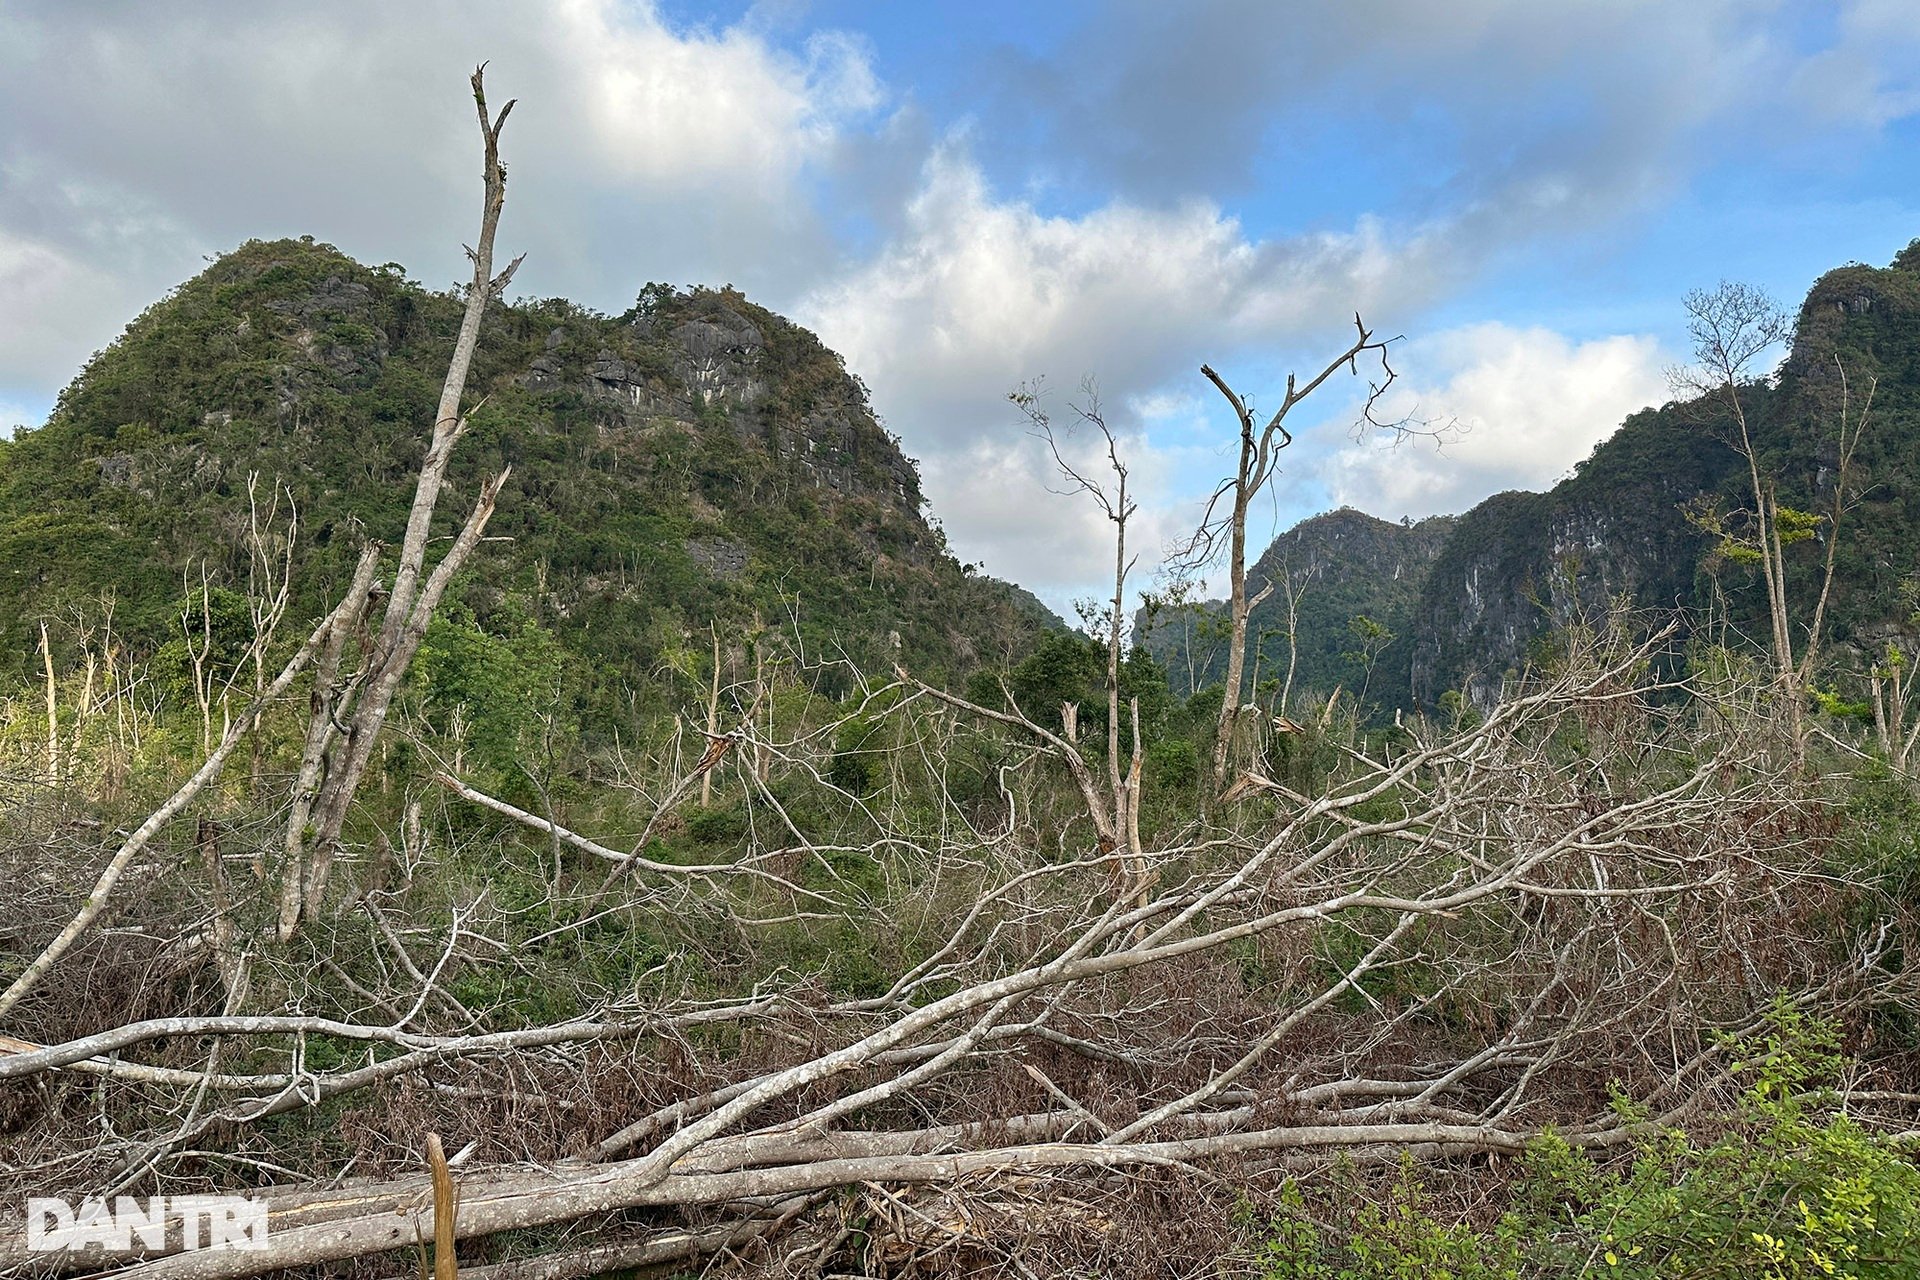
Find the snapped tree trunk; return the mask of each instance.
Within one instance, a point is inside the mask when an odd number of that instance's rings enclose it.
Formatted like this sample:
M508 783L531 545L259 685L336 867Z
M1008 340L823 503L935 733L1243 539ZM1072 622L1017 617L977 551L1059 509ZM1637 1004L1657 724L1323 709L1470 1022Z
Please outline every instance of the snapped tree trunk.
M448 367L381 624L358 678L337 696L331 688L318 697L307 746L320 751L319 783L309 807L299 789L284 841L286 859L277 927L283 941L323 902L330 873L351 808L389 710L446 587L477 546L511 468L487 480L452 546L429 574L425 567L429 534L453 449L470 424L460 407L485 308L510 282L520 258L495 275L492 268L495 237L505 197L506 170L498 155L499 135L514 104L511 100L493 117L484 97L483 68L475 70L471 81L484 147L484 202L478 246L467 250L474 267L462 322ZM303 756L302 788L316 781Z

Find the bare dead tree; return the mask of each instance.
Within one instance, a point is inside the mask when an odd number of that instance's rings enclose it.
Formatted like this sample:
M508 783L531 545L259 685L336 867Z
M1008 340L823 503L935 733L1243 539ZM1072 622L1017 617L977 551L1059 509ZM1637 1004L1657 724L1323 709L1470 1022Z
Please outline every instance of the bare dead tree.
M1402 1152L1514 1153L1547 1124L1583 1147L1626 1144L1638 1130L1613 1113L1593 1060L1669 1120L1712 1093L1726 1066L1714 1031L1747 1029L1782 986L1832 1005L1901 996L1885 958L1900 926L1869 923L1837 961L1824 923L1872 904L1822 857L1820 799L1770 751L1764 688L1706 687L1655 675L1657 646L1610 633L1572 637L1565 660L1467 725L1405 724L1406 741L1378 756L1359 747L1320 792L1252 774L1245 832L1156 830L1143 847L1159 876L1138 896L1102 893L1121 852L1051 850L1064 796L1111 820L1110 797L1076 771L1071 742L1034 722L915 682L873 688L917 793L947 796L940 810L848 797L854 817L890 833L837 847L826 833L769 828L824 868L836 847L882 857L894 889L883 918L927 938L869 995L832 994L779 975L732 992L623 982L580 1017L544 1024L480 1016L449 995L452 973L513 966L543 942L593 926L582 919L532 938L478 895L433 931L378 926L368 936L393 975L359 1010L138 1019L57 1043L0 1043L0 1090L39 1086L53 1105L78 1086L114 1091L150 1128L18 1151L20 1175L82 1190L216 1149L278 1163L262 1122L324 1104L403 1095L519 1107L531 1083L568 1106L554 1145L463 1165L456 1232L462 1239L644 1207L688 1217L633 1239L630 1251L747 1237L828 1188L873 1186L992 1198L1021 1180L1234 1157L1287 1170L1343 1152L1360 1161ZM599 909L682 927L686 945L744 946L771 919L875 919L875 904L831 878L812 886L768 873L791 848L752 845L738 861L697 867L650 861L462 786L462 797L536 833L628 870L629 899ZM109 1275L227 1277L382 1253L432 1237L433 1186L409 1150L391 1171L347 1186L269 1185L272 1230L267 1250L127 1257ZM942 779L967 744L1034 747L999 775L1013 820L984 831L965 819ZM763 742L785 787L831 785L820 769L845 719L835 715ZM662 1079L653 1066L722 1027L742 1051ZM541 1262L558 1276L608 1254L596 1237ZM245 1043L244 1067L194 1062L207 1041ZM372 1051L315 1068L302 1047L324 1040ZM489 1151L523 1139L525 1124L475 1133ZM1249 962L1267 973L1257 1000L1233 995ZM0 1268L27 1264L17 1236L0 1236ZM600 1096L637 1072L660 1082L645 1092ZM744 749L725 757L745 788L757 771Z
M1808 688L1815 676L1825 632L1825 620L1835 581L1840 534L1846 514L1858 499L1853 487L1855 458L1871 419L1877 379L1869 375L1858 403L1854 401L1852 385L1843 362L1836 353L1833 360L1840 390L1835 415L1835 472L1832 496L1826 516L1825 552L1818 595L1808 622L1795 672L1799 688ZM1774 538L1776 557L1779 551L1779 534L1776 526Z
M1068 493L1088 497L1114 528L1113 592L1104 611L1105 632L1106 754L1111 818L1104 824L1096 822L1102 852L1125 849L1125 893L1144 893L1149 887L1150 872L1140 840L1138 814L1143 755L1137 698L1131 702L1131 755L1123 767L1121 749L1121 665L1126 581L1138 558L1127 550L1127 524L1137 510L1137 501L1128 494L1129 468L1120 455L1119 441L1106 421L1094 384L1083 385L1084 400L1073 407L1078 423L1098 432L1113 480L1110 487L1062 452L1062 432L1056 429L1038 389L1016 390L1010 398L1027 416L1033 433L1045 443L1055 466L1068 485ZM1069 743L1075 746L1075 713L1067 709L1063 718Z
M1299 646L1299 614L1300 606L1317 573L1317 566L1312 566L1304 573L1296 575L1288 565L1279 584L1283 594L1286 612L1286 636L1288 648L1288 658L1286 671L1275 709L1277 715L1284 720L1291 715L1292 693L1298 666Z
M1920 747L1920 718L1908 726L1914 698L1913 673L1909 665L1911 660L1898 644L1890 641L1880 657L1869 670L1868 676L1877 742L1884 757L1893 768L1903 773L1908 771L1915 757L1916 747Z
M426 558L432 523L454 448L471 423L462 403L468 373L487 306L502 294L523 259L517 257L496 275L493 270L494 241L505 199L506 169L499 155L499 137L515 102L490 115L484 92L482 66L470 78L484 150L484 201L477 246L467 249L473 268L463 318L448 366L381 623L361 672L343 682L338 671L343 637L331 638L314 694L312 719L286 835L278 931L283 942L321 903L349 813L394 698L446 588L478 545L511 467L487 480L450 548L429 573ZM359 628L369 600L350 601L343 628Z
M1210 765L1212 788L1216 796L1226 788L1234 723L1241 711L1248 617L1274 588L1267 582L1249 597L1247 578L1247 519L1252 505L1277 474L1280 453L1294 441L1284 422L1291 412L1343 368L1357 376L1361 357L1379 359L1379 381L1370 381L1362 413L1363 421L1404 431L1409 424L1373 423L1373 411L1397 377L1387 358L1392 339L1380 339L1355 314L1356 337L1346 350L1302 383L1290 372L1279 406L1261 423L1251 401L1237 392L1208 364L1200 370L1232 407L1239 429L1236 471L1220 483L1209 500L1193 536L1175 554L1175 562L1194 572L1218 559L1224 538L1228 577L1229 634L1223 695Z
M1768 351L1792 338L1792 320L1765 291L1738 282L1724 281L1712 291L1694 290L1684 299L1697 368L1676 370L1670 376L1676 391L1723 400L1734 427L1731 443L1748 466L1754 528L1750 542L1760 563L1768 601L1772 653L1776 672L1785 680L1793 666L1783 579L1773 530L1775 510L1771 485L1763 480L1744 395L1762 372L1757 363Z
M275 634L290 602L299 529L298 510L291 491L283 485L272 485L264 511L258 494L259 477L256 471L247 478L248 518L244 538L248 562L246 598L251 632L246 664L253 671L252 696L256 700L263 696L268 682L269 645L262 640ZM249 775L251 790L257 794L262 782L263 744L259 734L252 738ZM284 533L279 528L282 502L287 510ZM237 667L229 681L230 686L240 675Z
M43 659L46 730L46 773L56 787L62 776L57 683L52 644L47 624L43 619L40 625L40 647Z

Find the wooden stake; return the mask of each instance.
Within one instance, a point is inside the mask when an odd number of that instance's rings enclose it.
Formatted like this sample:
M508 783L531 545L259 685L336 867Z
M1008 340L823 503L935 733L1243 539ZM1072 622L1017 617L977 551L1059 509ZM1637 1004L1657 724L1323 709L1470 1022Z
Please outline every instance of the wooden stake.
M43 620L40 628L45 674L45 699L47 722L47 752L49 776L53 784L57 787L61 776L59 753L56 679L47 625Z
M455 1226L457 1206L457 1194L439 1135L430 1131L426 1136L427 1157L431 1172L434 1213L433 1280L457 1280L457 1261L455 1247Z

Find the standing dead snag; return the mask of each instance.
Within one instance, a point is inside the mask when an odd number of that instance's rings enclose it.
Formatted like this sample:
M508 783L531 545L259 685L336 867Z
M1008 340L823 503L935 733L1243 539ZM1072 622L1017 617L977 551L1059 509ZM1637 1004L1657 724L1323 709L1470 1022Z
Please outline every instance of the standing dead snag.
M285 855L277 931L284 941L323 900L332 863L358 786L369 763L389 709L446 588L477 546L511 467L486 481L452 547L429 573L424 569L430 529L453 450L471 422L460 406L486 306L503 292L521 262L517 257L497 275L493 273L494 241L505 198L506 170L499 156L499 138L514 101L491 116L484 95L482 66L470 78L484 147L484 201L478 245L466 250L474 268L464 315L447 371L381 625L359 674L342 685L337 672L341 638L331 638L322 681L316 683L312 717L284 842ZM357 629L370 598L364 595L353 604L346 628Z
M327 616L255 701L228 725L221 741L196 772L126 838L101 873L80 911L0 996L0 1016L10 1011L46 974L108 906L110 896L127 869L171 819L180 813L201 791L218 778L238 744L253 730L269 705L281 695L340 626L357 591L362 597L372 576L375 560L374 548L363 551L348 599Z
M1120 675L1125 583L1138 557L1128 558L1127 526L1138 505L1128 492L1129 469L1121 457L1117 440L1104 418L1093 382L1085 384L1086 404L1074 407L1081 420L1099 431L1114 480L1112 490L1079 469L1062 454L1058 435L1037 391L1023 388L1009 397L1028 416L1034 434L1046 443L1056 466L1072 488L1067 492L1087 495L1115 527L1113 594L1105 611L1106 634L1107 766L1111 809L1105 814L1089 794L1089 812L1095 824L1102 855L1121 850L1124 883L1116 901L1143 896L1152 886L1153 876L1141 845L1138 822L1139 792L1143 760L1137 700L1132 703L1131 760L1123 767L1120 750L1121 701ZM1077 759L1077 709L1062 708L1068 747ZM1082 762L1076 776L1086 772Z
M1194 534L1176 556L1176 563L1191 572L1216 559L1223 534L1227 540L1230 628L1224 689L1211 761L1211 785L1214 796L1226 788L1230 746L1235 720L1240 710L1249 614L1273 590L1273 583L1264 584L1250 599L1246 579L1247 515L1254 500L1276 475L1279 453L1294 440L1284 424L1287 415L1343 367L1357 376L1360 357L1378 355L1382 372L1380 382L1370 384L1362 413L1364 422L1404 433L1408 422L1376 423L1372 411L1397 376L1387 360L1389 343L1398 339L1377 339L1355 313L1356 338L1348 348L1302 385L1289 373L1282 402L1262 426L1257 420L1251 402L1236 391L1208 364L1200 371L1220 392L1235 412L1239 430L1237 470L1217 487Z
M60 757L57 683L48 627L44 619L40 625L40 645L44 661L45 683L45 704L47 723L47 772L51 784L58 788L62 774Z
M1480 721L1447 726L1411 719L1390 755L1357 746L1313 795L1253 774L1246 783L1281 803L1243 810L1242 830L1149 830L1149 855L1182 871L1122 904L1100 891L1117 857L1063 857L1031 829L981 845L921 844L911 828L887 829L941 874L898 900L927 924L926 952L879 995L852 996L776 981L716 997L710 988L610 986L592 1016L542 1025L475 1025L468 1010L436 1011L429 975L378 990L380 1016L181 1017L137 1022L59 1044L0 1046L0 1085L88 1071L90 1087L209 1099L186 1133L197 1157L215 1131L269 1140L262 1120L408 1084L442 1099L485 1092L522 1072L572 1088L565 1141L599 1138L582 1157L548 1148L461 1171L455 1237L582 1221L601 1232L609 1209L654 1209L620 1247L654 1258L698 1238L717 1248L828 1188L929 1183L994 1195L1014 1178L1234 1156L1251 1161L1393 1158L1400 1150L1515 1153L1548 1124L1578 1147L1624 1146L1640 1129L1616 1115L1591 1067L1597 1060L1664 1118L1720 1083L1725 1052L1710 1030L1743 1030L1779 986L1861 1002L1887 997L1879 956L1899 927L1838 957L1821 921L1857 904L1807 837L1818 799L1772 749L1764 690L1650 678L1653 649L1610 636L1575 637L1566 667L1516 687ZM268 1248L70 1262L132 1280L207 1280L405 1250L430 1233L433 1178L413 1167L342 1188L326 1166L299 1185L249 1188L272 1212ZM992 741L1038 736L1074 770L1067 740L1018 717L919 687L887 706L903 729L947 735L962 717ZM750 864L649 867L654 882L711 886L648 912L716 931L760 928L737 915ZM703 1026L763 1037L778 1053L726 1059L637 1095L612 1080L622 1062L654 1062ZM28 1156L26 1172L113 1167L130 1135L76 1130L82 1140ZM253 1049L221 1073L137 1060L211 1036L243 1038ZM510 919L469 919L466 936L503 958L530 950ZM598 1240L530 1265L563 1276L616 1244ZM128 1106L165 1143L184 1133L179 1110ZM303 1058L300 1045L324 1037L351 1044L329 1067ZM26 1257L22 1233L0 1225L0 1272ZM627 855L519 812L605 860ZM487 1146L513 1151L516 1134L495 1112ZM1096 1083L1109 1066L1130 1082L1118 1103ZM1576 762L1563 753L1573 733L1590 745ZM1417 987L1394 977L1418 965Z
M433 1196L433 1280L457 1280L458 1271L455 1245L458 1195L438 1132L429 1132L426 1136L426 1146Z

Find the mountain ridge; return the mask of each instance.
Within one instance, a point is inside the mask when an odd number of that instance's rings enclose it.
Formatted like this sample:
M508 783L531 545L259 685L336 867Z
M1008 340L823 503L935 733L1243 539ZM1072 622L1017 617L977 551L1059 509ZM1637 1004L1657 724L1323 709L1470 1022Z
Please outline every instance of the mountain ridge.
M772 626L823 658L839 652L872 670L898 658L936 676L1009 661L1057 620L1029 593L961 566L924 514L918 472L869 407L864 387L817 337L732 290L648 285L627 313L606 317L561 299L521 300L489 308L469 382L472 427L454 454L444 511L461 509L484 476L513 465L484 547L455 592L480 627L533 625L554 632L585 667L606 663L611 672L584 682L658 684L657 673L709 648L708 626L736 649ZM178 636L180 605L201 579L239 590L248 580L247 487L262 506L283 486L300 515L291 617L318 616L363 539L397 540L461 300L420 287L395 264L368 268L320 241L248 241L146 309L64 389L47 423L0 444L0 600L1 680L28 677L42 618L111 617L125 644L152 652Z
M1340 680L1325 655L1338 654L1357 617L1386 623L1394 636L1374 661L1375 710L1432 708L1451 693L1482 707L1530 660L1551 628L1595 615L1620 602L1693 622L1712 616L1734 635L1763 635L1765 607L1755 573L1716 555L1716 541L1687 516L1689 503L1752 504L1746 466L1730 446L1724 405L1705 399L1638 410L1550 490L1499 492L1448 521L1445 535L1421 568L1415 601L1406 604L1403 582L1369 576L1370 555L1330 572L1349 589L1342 598L1300 619L1300 646L1319 655L1309 687L1323 695L1361 676L1353 662ZM1920 475L1920 239L1884 268L1852 263L1821 275L1799 309L1791 347L1772 378L1743 387L1763 474L1774 478L1783 503L1820 513L1832 504L1835 456L1831 432L1844 370L1855 397L1872 385L1874 420L1864 439L1840 534L1830 632L1843 672L1872 665L1889 641L1912 653L1920 644L1910 594L1920 582L1920 511L1905 495ZM1284 581L1272 561L1289 542L1317 541L1336 512L1312 517L1279 536L1249 573L1249 592ZM1192 646L1143 613L1134 632L1172 670L1193 666ZM1816 594L1825 529L1806 547L1788 549L1789 591L1799 601ZM1284 662L1284 638L1267 637L1277 605L1271 596L1248 632L1264 663ZM1224 602L1201 602L1181 626L1224 614Z

